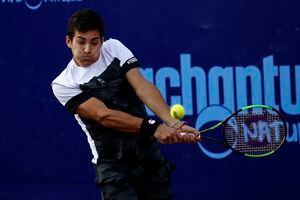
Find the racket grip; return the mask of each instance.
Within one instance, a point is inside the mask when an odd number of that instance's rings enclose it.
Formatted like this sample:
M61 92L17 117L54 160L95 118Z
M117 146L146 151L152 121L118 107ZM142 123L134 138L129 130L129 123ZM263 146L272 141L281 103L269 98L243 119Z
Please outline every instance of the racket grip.
M181 134L179 135L183 136L188 134L193 136L191 137L195 137L195 135L191 133L187 133L182 132L177 134ZM200 135L198 135L197 137L198 141L200 139Z
M183 126L188 124L189 123L185 121L175 130L178 130L182 128ZM177 134L181 134L179 135L183 136L190 133L186 133L182 132ZM200 135L198 135L197 138L198 141L200 139ZM194 134L190 134L191 135L194 137L196 136Z

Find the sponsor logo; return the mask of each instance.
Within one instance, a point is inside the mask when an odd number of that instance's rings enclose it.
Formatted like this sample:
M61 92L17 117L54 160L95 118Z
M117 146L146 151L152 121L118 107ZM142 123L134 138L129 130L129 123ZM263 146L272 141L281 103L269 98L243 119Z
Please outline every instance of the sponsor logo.
M138 61L135 57L130 58L126 63L128 64L128 65Z
M19 4L17 5L23 4L28 8L31 10L36 10L40 8L43 4L63 4L76 3L84 1L82 0L1 0L2 4Z
M149 121L148 119L148 123L151 124L155 124L155 120L150 119Z
M103 79L99 78L97 78L97 81L101 84L105 84L106 83Z

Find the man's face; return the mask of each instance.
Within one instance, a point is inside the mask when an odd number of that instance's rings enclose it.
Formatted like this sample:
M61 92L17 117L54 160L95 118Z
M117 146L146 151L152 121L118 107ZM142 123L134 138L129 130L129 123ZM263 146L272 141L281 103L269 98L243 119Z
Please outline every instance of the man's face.
M95 30L89 30L91 31L83 32L75 31L75 33L72 41L67 35L66 40L67 46L72 50L73 58L77 65L84 67L88 66L92 64L97 61L100 55L100 48L103 42L103 38L100 38L100 34L99 31Z

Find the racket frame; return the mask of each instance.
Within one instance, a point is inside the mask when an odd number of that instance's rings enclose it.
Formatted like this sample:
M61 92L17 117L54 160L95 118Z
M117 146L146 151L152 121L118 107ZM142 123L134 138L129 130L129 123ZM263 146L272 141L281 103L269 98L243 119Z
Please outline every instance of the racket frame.
M212 131L218 128L223 126L222 131L223 141L221 141L211 137L201 136L200 141L201 139L208 140L209 140L223 145L237 153L247 157L254 158L260 158L268 156L273 154L279 150L282 147L286 140L287 134L287 123L285 118L284 115L274 108L270 106L257 104L252 104L254 105L249 105L239 109L233 113L228 117L224 120L206 129L200 130L200 134ZM279 115L283 122L284 130L284 139L283 139L281 144L277 148L272 151L268 152L264 154L260 154L254 155L240 152L235 149L231 147L225 138L225 130L228 120L238 113L245 110L251 109L252 108L263 108L271 110L275 112Z

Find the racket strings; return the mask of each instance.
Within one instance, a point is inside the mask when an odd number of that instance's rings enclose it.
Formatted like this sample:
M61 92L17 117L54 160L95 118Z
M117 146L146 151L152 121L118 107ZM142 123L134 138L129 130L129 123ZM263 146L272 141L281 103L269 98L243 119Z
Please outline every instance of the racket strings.
M239 152L254 155L258 155L268 153L273 151L279 148L283 142L285 138L285 128L284 123L280 115L276 112L270 109L260 108L252 108L247 110L243 110L229 120L225 126L224 133L225 139L231 147Z

